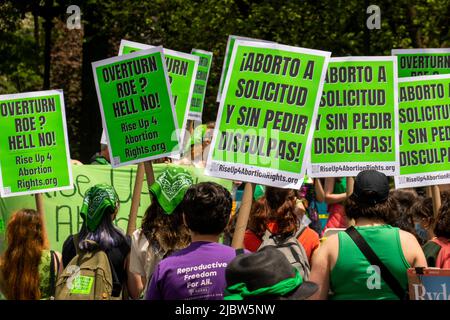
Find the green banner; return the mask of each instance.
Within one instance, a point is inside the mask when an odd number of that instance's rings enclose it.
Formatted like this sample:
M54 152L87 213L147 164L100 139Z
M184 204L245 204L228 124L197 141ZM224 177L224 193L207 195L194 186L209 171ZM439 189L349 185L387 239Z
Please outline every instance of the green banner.
M399 79L399 115L400 137L400 176L395 178L396 188L404 188L446 184L450 184L450 74L448 75L424 76Z
M178 127L173 105L166 67L163 59L162 46L130 54L126 56L116 57L92 63L97 92L103 123L103 128L106 128L106 135L113 167L141 162L162 157L179 155L179 137L174 135Z
M191 103L192 95L194 90L195 80L199 63L199 57L189 54L163 48L163 52L166 60L167 69L169 77L172 95L175 107L178 123L178 127L180 130L180 141L184 144L189 110ZM119 55L126 54L133 52L150 48L154 48L154 46L139 43L125 40L122 40L119 49Z
M72 189L72 179L70 167L70 157L65 118L64 98L62 91L56 90L43 91L5 95L0 96L0 196L5 197L37 193L45 191Z
M223 64L221 76L219 86L217 98L216 102L220 102L225 82L233 50L234 50L235 41L238 40L243 40L259 42L269 42L269 41L258 39L246 37L231 35L229 35L225 54Z
M450 49L393 49L391 54L398 57L398 76L399 78L415 76L421 76L443 74L450 74Z
M398 160L399 153L398 146L398 116L396 61L394 57L347 57L345 58L332 58L329 63L321 100L312 147L309 172L312 177L349 176L355 176L361 171L371 169L380 171L391 177L399 173Z
M301 186L305 172L306 157L309 153L315 121L330 53L325 52L270 43L236 40L224 89L224 96L221 101L213 138L207 164L207 173L218 177L288 188L297 188Z
M188 119L196 121L202 121L202 116L204 105L205 95L207 87L207 83L212 62L213 53L197 49L192 49L191 54L199 57L199 64L197 73L193 95L191 100L191 104L189 112Z
M82 224L82 220L79 214L85 192L92 186L99 183L105 183L113 186L118 193L120 204L120 209L115 224L126 232L131 204L132 194L134 186L137 166L125 166L113 170L111 166L105 165L84 165L78 166L74 165L72 168L74 176L74 189L69 191L48 192L43 195L46 215L45 216L49 240L52 248L60 251L65 240L69 235L77 232ZM35 208L35 201L33 196L21 196L12 198L0 199L0 215L6 223L12 213L21 208ZM202 169L189 166L182 166L190 172L194 179L194 183L209 181L213 181L225 186L231 193L232 187L232 182L227 180L218 179L207 176L205 176ZM137 226L140 227L141 223L141 219L150 203L149 193L145 182L141 195L141 200L138 212L138 219ZM159 164L153 164L154 173L156 178L166 167L175 165ZM4 236L0 234L0 241L4 240Z

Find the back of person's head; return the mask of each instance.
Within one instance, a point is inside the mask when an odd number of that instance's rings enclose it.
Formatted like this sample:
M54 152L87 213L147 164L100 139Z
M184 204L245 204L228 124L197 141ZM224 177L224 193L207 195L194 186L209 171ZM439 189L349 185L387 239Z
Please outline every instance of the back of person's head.
M228 265L225 271L227 287L225 291L225 300L302 300L308 298L317 291L318 287L315 283L304 281L299 271L291 265L287 259L280 251L275 248L268 246L255 253L243 254L238 254Z
M151 243L156 244L166 252L183 248L190 243L190 237L188 231L183 222L181 209L176 208L171 214L167 214L161 207L157 201L152 196L152 202L145 212L142 222L142 232L150 244Z
M3 273L4 285L4 294L7 299L20 300L31 300L40 299L41 295L39 288L39 265L43 250L48 249L48 241L42 217L36 210L30 209L21 209L12 215L7 225L6 238L8 246L5 251L1 260L1 272Z
M158 177L154 183L150 188L152 199L151 204L146 211L142 223L142 232L150 243L156 244L165 251L168 252L185 247L190 241L189 233L183 223L182 216L181 204L188 188L192 185L193 181L192 177L188 171L182 168L172 167L167 167Z
M392 189L394 190L390 190L390 196L393 197L396 202L397 208L400 215L410 212L411 208L419 199L417 192L413 189Z
M187 227L193 232L204 235L217 235L223 232L230 218L232 204L232 200L230 192L222 186L213 182L203 182L192 186L186 192L183 203L183 211Z
M416 233L414 220L412 212L412 207L415 203L421 201L414 189L398 189L396 190L390 190L389 196L395 201L395 205L396 209L395 213L392 217L392 221L385 221L395 227L408 232L416 236L417 239L420 243L422 240Z
M291 189L284 189L273 187L267 187L265 193L265 198L267 203L267 207L269 211L268 220L275 222L277 225L277 235L287 235L297 231L298 225L298 218L296 214L296 199L295 192Z
M411 207L411 213L415 219L419 220L424 219L432 223L434 222L433 203L432 198L430 197L427 197L423 198L419 198Z
M389 194L389 181L386 175L380 172L372 170L367 170L359 173L355 178L354 189L353 193L346 202L345 206L346 210L346 214L348 218L353 219L366 218L372 220L381 220L387 223L392 222L394 219L397 211L396 202Z
M112 186L105 184L98 184L90 188L86 192L80 212L83 221L83 225L79 234L79 249L88 251L93 250L97 246L102 250L107 251L118 246L125 240L125 236L121 230L114 226L113 221L119 209L119 199L116 192Z
M442 204L439 210L436 220L434 228L434 233L436 237L440 237L448 239L450 239L450 203L449 199L446 199Z

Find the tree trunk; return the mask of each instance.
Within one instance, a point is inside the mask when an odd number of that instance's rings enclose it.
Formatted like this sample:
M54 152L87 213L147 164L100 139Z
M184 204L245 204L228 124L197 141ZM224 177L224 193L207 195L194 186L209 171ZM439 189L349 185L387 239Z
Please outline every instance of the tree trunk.
M44 24L45 42L44 53L44 80L43 89L46 90L50 88L50 79L51 57L51 33L53 25L52 18L53 20L53 0L46 0L44 10L44 15L45 19Z
M87 5L83 8L84 24L84 36L82 64L82 81L81 85L82 95L82 105L80 126L81 142L82 140L80 151L82 163L89 163L90 158L96 153L100 151L100 141L102 130L101 118L93 75L92 67L91 63L100 60L108 58L109 46L108 40L110 35L99 29L98 22L100 12L94 12L97 10Z

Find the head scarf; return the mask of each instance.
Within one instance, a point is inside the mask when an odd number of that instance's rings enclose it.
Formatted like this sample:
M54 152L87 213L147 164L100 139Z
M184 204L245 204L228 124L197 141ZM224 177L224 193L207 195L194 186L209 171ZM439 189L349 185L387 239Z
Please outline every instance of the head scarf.
M166 214L172 214L175 209L182 201L187 190L193 183L193 179L189 172L186 169L178 167L167 167L156 180L156 182L150 187L150 191L156 199Z
M99 225L106 211L106 209L111 208L110 212L114 212L118 206L119 203L117 194L113 187L109 185L105 184L97 184L89 189L86 193L84 198L80 213L85 223L87 228L90 232L94 232Z
M260 288L253 291L249 291L245 283L238 283L228 287L225 290L224 300L244 300L244 298L249 297L268 295L275 296L283 296L294 290L300 286L303 282L302 276L299 271L295 268L295 277L285 279L281 281L270 287Z

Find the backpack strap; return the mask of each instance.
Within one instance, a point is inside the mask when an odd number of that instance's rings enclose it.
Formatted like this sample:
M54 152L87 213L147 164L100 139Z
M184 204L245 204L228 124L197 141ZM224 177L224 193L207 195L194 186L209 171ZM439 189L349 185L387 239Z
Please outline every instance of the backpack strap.
M80 254L79 243L79 235L78 233L73 235L73 242L75 247L76 253L76 255L79 255Z
M109 254L106 252L104 253L107 255L109 263L111 270L113 283L112 294L110 294L114 297L119 297L122 290L122 284L118 277L118 276L110 258Z
M380 271L380 275L386 283L394 293L401 300L405 300L406 296L406 292L403 288L399 282L386 266L379 258L370 246L357 230L352 226L345 231L364 255L371 265L379 266Z
M297 239L302 235L305 230L306 230L307 226L303 225L305 224L300 224L299 229L296 233L295 236L296 240Z

